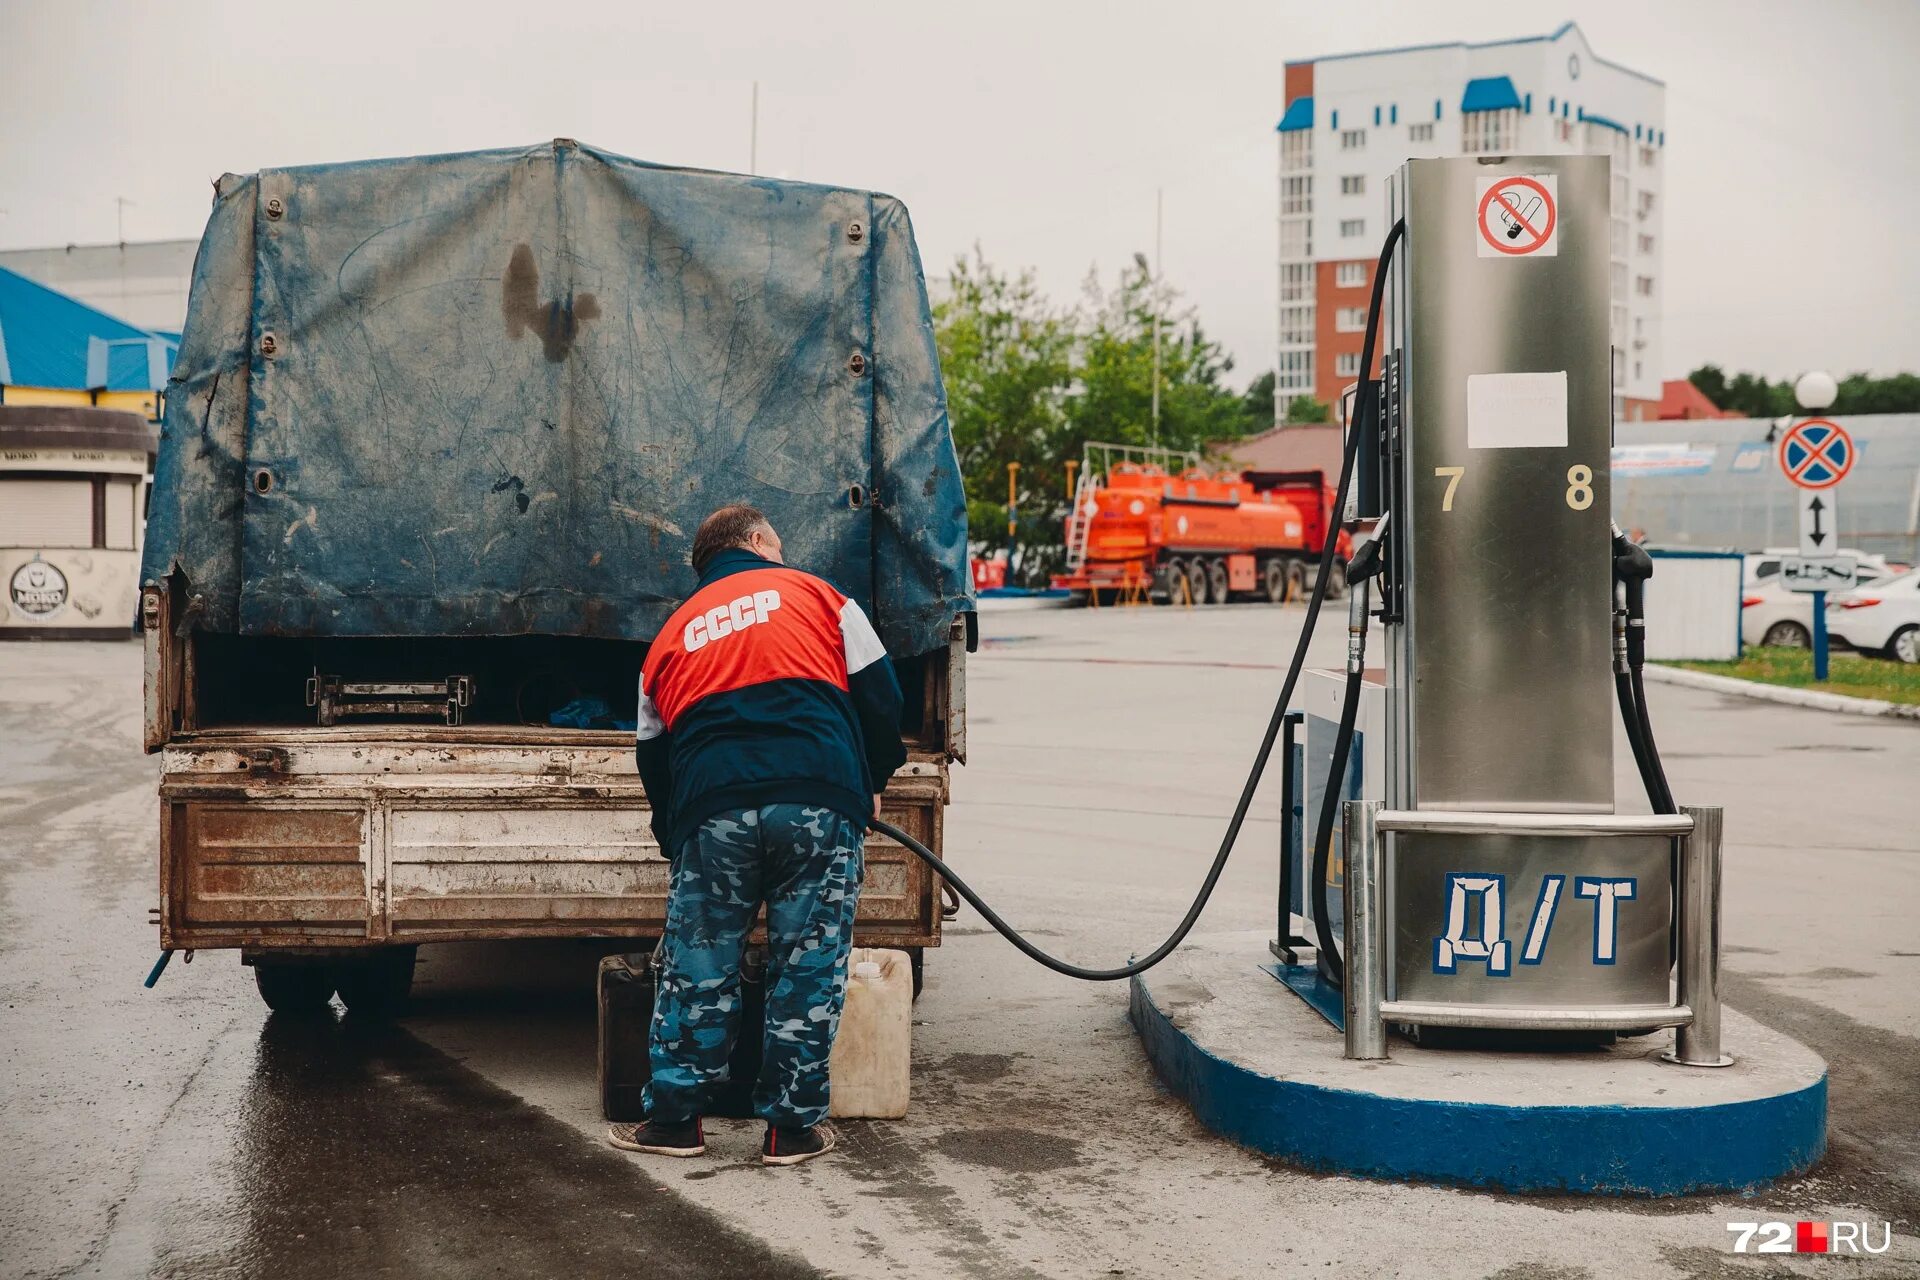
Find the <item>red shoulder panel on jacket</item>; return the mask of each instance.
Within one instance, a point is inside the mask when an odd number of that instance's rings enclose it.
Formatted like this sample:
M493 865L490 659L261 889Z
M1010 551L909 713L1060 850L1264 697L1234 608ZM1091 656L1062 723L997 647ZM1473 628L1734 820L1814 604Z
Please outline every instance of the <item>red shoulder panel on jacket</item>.
M773 567L730 574L698 590L671 616L650 649L643 668L643 685L671 731L680 714L705 697L775 680L809 678L847 688L846 662L839 613L845 599L825 581L794 569Z

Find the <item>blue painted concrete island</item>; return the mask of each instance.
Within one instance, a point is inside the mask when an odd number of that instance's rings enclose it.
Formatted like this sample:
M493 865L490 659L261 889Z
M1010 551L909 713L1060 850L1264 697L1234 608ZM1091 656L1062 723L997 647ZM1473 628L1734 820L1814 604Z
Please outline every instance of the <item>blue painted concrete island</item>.
M1131 982L1130 1017L1159 1076L1207 1127L1245 1146L1316 1171L1524 1192L1620 1195L1666 1195L1754 1189L1809 1167L1824 1153L1827 1110L1826 1076L1807 1087L1771 1097L1703 1107L1544 1106L1523 1107L1400 1098L1273 1078L1209 1052L1180 1030L1154 1000L1142 978Z

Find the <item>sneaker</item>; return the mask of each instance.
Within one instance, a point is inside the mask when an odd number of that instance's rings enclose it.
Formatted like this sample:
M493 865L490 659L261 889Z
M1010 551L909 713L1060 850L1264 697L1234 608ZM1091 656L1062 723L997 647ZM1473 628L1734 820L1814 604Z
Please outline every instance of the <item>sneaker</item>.
M769 1125L763 1144L762 1162L766 1165L782 1166L802 1163L833 1150L837 1143L837 1135L829 1124L823 1122L806 1128L792 1128Z
M607 1137L610 1145L623 1150L681 1158L696 1157L705 1154L706 1148L701 1120L697 1117L680 1124L668 1124L649 1121L642 1124L613 1125L608 1131Z

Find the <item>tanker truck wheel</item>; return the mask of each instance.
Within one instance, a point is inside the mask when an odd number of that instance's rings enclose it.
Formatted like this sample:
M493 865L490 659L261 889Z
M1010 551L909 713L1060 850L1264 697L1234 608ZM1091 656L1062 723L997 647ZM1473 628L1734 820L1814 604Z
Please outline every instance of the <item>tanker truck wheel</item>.
M1306 594L1306 571L1304 566L1298 559L1287 561L1286 570L1287 583L1286 588L1286 599L1290 601L1302 600Z
M1178 559L1169 559L1159 563L1154 571L1150 600L1156 605L1171 605L1180 603L1185 570Z
M1329 570L1326 595L1326 599L1340 599L1344 597L1347 587L1346 570L1344 564L1337 560Z
M1208 604L1207 575L1205 562L1197 558L1186 563L1185 570L1188 590L1195 605Z
M1206 563L1206 574L1209 585L1210 603L1219 604L1227 604L1229 597L1229 575L1224 559L1214 558Z
M1264 587L1267 600L1275 604L1283 603L1288 597L1288 589L1289 585L1285 566L1278 558L1267 561L1264 570Z

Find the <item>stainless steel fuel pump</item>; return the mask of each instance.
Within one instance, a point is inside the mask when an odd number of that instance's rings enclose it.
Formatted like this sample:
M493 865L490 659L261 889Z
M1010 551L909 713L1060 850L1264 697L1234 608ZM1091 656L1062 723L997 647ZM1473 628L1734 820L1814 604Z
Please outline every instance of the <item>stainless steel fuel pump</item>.
M1387 1025L1624 1032L1678 1026L1677 1060L1702 1065L1721 1062L1716 994L1719 812L1616 813L1613 764L1614 618L1609 482L1616 353L1610 331L1611 246L1617 233L1607 157L1541 156L1410 160L1393 176L1388 200L1405 233L1391 270L1375 439L1361 444L1356 492L1387 518L1375 595L1386 638L1384 803L1348 801L1344 876L1346 1045L1349 1058L1385 1057Z

